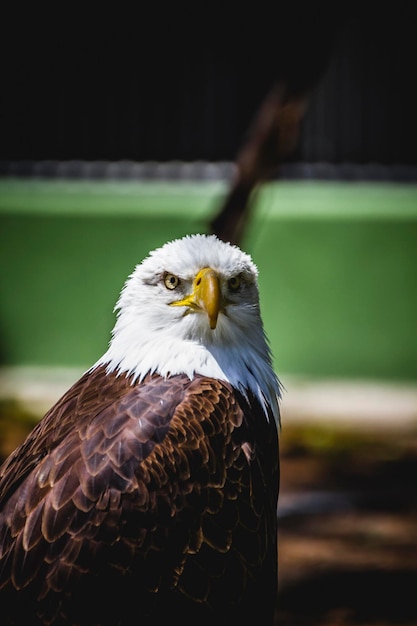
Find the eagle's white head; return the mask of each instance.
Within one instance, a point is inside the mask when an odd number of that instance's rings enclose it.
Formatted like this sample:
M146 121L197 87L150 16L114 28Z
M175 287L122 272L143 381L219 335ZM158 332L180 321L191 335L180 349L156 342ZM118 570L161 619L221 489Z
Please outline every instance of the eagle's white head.
M199 374L227 381L244 394L249 389L258 397L265 409L269 404L278 422L279 412L280 383L272 368L271 357L260 313L257 268L249 256L237 247L224 242L213 235L193 235L172 241L155 250L137 266L126 282L116 305L117 318L109 348L96 365L106 364L108 371L125 372L136 380L141 380L149 373L157 373L164 377L184 373L190 378Z

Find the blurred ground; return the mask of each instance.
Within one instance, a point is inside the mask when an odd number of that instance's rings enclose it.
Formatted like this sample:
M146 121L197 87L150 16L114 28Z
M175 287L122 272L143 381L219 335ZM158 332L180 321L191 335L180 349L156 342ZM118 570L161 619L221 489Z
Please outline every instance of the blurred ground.
M415 388L398 385L335 383L293 384L283 401L283 427L281 435L281 491L279 507L279 597L276 622L282 626L360 626L417 625L416 589L417 585L417 400Z
M275 624L282 626L417 626L417 388L403 385L394 386L369 383L291 381L286 386L282 407L281 458L281 490L279 506L279 593ZM58 370L41 373L22 369L18 374L6 371L0 375L0 458L4 457L21 441L34 422L61 394L80 373L76 371L62 372Z

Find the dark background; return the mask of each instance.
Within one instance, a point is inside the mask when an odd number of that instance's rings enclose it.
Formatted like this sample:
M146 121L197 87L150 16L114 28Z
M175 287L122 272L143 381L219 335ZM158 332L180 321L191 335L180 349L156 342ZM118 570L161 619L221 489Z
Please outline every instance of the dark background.
M110 6L94 13L65 4L42 15L37 8L9 11L4 22L0 161L51 160L120 160L149 161L192 160L233 161L260 103L276 80L284 80L293 92L311 92L310 105L303 124L299 145L292 157L293 161L413 166L417 164L415 146L417 135L416 43L415 24L410 5L383 3L365 11L339 3L277 3L270 5L269 11L259 11L256 3L227 12L208 4L199 4L194 11L153 3L152 8L139 4L132 13Z

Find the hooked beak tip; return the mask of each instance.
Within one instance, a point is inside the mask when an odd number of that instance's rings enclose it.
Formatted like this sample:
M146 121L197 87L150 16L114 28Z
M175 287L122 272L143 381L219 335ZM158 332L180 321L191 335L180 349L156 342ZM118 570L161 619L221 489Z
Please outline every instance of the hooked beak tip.
M206 311L209 319L209 326L212 331L217 328L218 316L222 306L222 296L220 282L218 275L215 271L210 268L203 268L198 274L195 281L195 291L197 300L202 309Z

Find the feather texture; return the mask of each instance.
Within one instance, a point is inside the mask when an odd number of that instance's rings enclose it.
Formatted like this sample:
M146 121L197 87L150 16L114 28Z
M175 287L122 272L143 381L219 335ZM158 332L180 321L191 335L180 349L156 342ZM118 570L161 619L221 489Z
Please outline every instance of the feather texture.
M7 624L129 624L132 614L140 613L140 624L158 623L187 601L192 607L192 616L216 620L249 615L256 600L256 614L263 610L271 616L274 603L274 582L276 578L276 513L278 474L277 434L274 420L259 419L261 427L253 428L253 410L262 416L262 409L255 398L249 403L226 383L197 375L192 381L182 374L166 380L156 374L132 386L128 377L107 373L104 366L87 373L67 392L1 469L0 607ZM256 452L250 461L243 446L248 445ZM94 399L90 394L92 386L97 390ZM27 616L38 614L38 622ZM18 591L19 604L13 604Z

